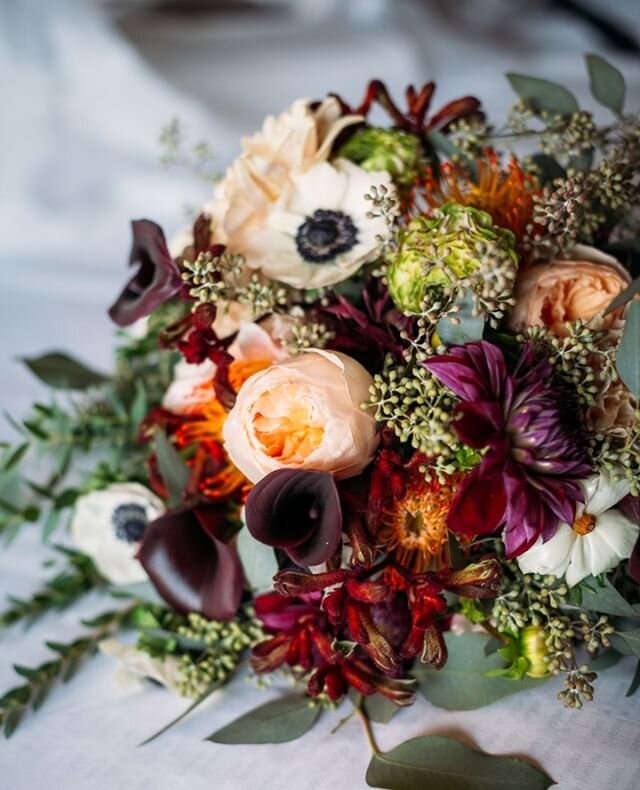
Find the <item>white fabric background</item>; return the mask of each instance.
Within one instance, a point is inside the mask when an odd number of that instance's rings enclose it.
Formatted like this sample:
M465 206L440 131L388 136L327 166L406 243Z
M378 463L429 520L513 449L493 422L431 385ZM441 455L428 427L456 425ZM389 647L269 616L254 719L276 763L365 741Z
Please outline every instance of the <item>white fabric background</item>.
M608 54L593 30L547 10L542 3L502 0L417 3L377 0L275 2L280 9L260 16L145 16L142 3L114 3L106 10L96 2L0 0L0 405L16 416L24 416L32 400L47 394L15 361L16 356L63 348L107 370L114 336L104 311L124 280L130 219L147 215L161 223L169 234L183 225L182 206L205 200L208 189L187 174L160 169L156 141L159 129L174 115L184 120L195 138L207 138L217 150L221 168L237 153L239 136L256 128L266 112L275 112L300 95L320 96L332 89L355 101L369 76L382 76L398 93L408 81L438 80L435 106L464 93L477 93L498 118L513 98L501 73L508 69L559 79L586 100L587 86L580 54L593 49L611 57L627 74L631 106L639 106L639 60ZM183 709L184 701L153 687L131 694L114 685L112 661L101 655L85 667L68 687L54 691L41 712L25 721L11 741L0 744L0 788L73 790L121 788L319 790L363 787L369 749L355 719L333 736L330 731L345 711L325 715L311 733L293 744L257 747L226 747L201 742L213 730L268 698L244 680L237 680L164 738L140 750L135 745ZM638 698L623 699L634 664L626 660L597 683L597 702L579 713L565 711L549 690L531 691L474 713L445 713L423 702L376 730L385 749L419 733L451 734L490 752L527 755L540 763L564 790L640 787L640 716ZM95 595L59 617L48 617L26 633L19 626L0 634L0 690L15 684L11 663L32 665L48 658L44 639L67 640L80 633L79 620L110 605ZM0 593L28 594L36 589L48 555L28 526L16 544L0 557ZM640 29L633 3L619 3L608 8L638 36ZM0 436L11 435L4 424Z

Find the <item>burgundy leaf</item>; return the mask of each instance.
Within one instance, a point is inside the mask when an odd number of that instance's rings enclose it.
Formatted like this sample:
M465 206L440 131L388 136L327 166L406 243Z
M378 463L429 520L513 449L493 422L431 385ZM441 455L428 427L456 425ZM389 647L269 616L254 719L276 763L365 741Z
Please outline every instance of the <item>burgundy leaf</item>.
M288 469L281 469L271 473L261 480L251 491L247 499L245 515L247 526L254 538L269 546L283 549L296 564L306 567L319 564L330 558L339 546L342 527L342 514L338 492L332 475L325 472Z
M130 267L138 264L138 268L110 309L109 314L113 321L120 326L127 326L150 313L173 296L180 290L182 283L179 268L167 249L164 233L157 224L149 220L137 220L132 222L133 241L129 259Z
M171 607L184 614L192 612L199 613L210 619L229 620L236 614L241 600L243 588L243 575L241 563L235 551L219 539L226 527L225 509L217 507L204 507L170 511L148 525L138 557L159 594Z

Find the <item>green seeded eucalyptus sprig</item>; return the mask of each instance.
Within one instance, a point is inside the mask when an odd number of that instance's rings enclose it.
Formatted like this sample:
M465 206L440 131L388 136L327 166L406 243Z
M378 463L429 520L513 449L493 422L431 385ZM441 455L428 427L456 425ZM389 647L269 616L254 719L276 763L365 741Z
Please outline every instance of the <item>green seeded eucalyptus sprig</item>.
M15 671L27 681L23 684L15 687L6 692L0 699L0 728L7 738L12 735L29 709L38 710L44 702L52 687L59 682L66 683L73 677L82 663L96 652L101 641L111 636L127 624L131 614L138 604L135 602L122 609L108 611L89 621L84 621L85 625L93 629L91 632L68 643L46 642L47 646L58 656L34 668L18 665L14 666Z
M45 583L40 590L28 598L9 597L10 606L0 614L0 627L5 627L21 622L29 624L51 611L60 611L74 603L84 594L97 587L105 584L105 580L101 577L91 559L80 552L56 545L55 549L67 557L67 567Z

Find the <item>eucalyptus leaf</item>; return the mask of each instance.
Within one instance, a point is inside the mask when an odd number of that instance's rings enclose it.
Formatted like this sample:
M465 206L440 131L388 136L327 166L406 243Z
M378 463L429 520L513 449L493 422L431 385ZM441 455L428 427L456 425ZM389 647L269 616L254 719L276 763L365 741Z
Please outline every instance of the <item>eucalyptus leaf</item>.
M7 455L2 464L2 471L6 472L18 465L26 453L29 449L30 445L28 442L24 442L15 448Z
M444 317L439 320L436 327L436 331L441 341L446 345L462 345L466 343L482 339L484 330L485 320L482 315L474 316L473 311L476 305L474 294L469 289L465 289L462 297L457 299L455 304L459 307L458 311L450 317Z
M632 655L640 657L640 628L636 628L631 630L621 631L617 631L611 634L609 638L613 647L617 650L625 655Z
M470 748L455 739L442 736L422 736L405 742L388 752L374 754L367 770L366 781L371 787L388 788L395 790L424 790L442 788L448 790L545 790L554 783L549 777L531 765L517 758L489 755Z
M272 577L278 572L278 565L274 549L261 543L254 538L245 526L237 535L237 550L241 560L246 579L251 587L258 593L272 589Z
M594 159L594 148L590 148L583 151L579 154L570 157L567 165L567 169L582 172L589 171L592 167Z
M607 315L623 306L633 298L636 294L640 292L640 277L637 277L620 293L612 300L605 311L604 315Z
M473 180L477 182L479 174L476 163L471 159L444 134L435 130L431 130L427 134L429 141L434 148L444 154L447 158L461 162L468 171Z
M610 109L617 114L621 114L623 110L626 90L625 79L618 69L596 54L588 53L585 58L590 80L590 90L596 101Z
M617 370L622 380L635 397L640 398L640 301L633 301L627 311L622 337L619 345L616 362Z
M547 154L541 153L536 153L531 158L538 169L539 173L538 175L539 179L543 185L548 183L558 178L564 178L566 175L566 171L558 162L555 158Z
M604 579L601 586L593 577L588 577L582 584L580 589L582 593L580 608L611 615L634 618L640 617L640 610L627 602L611 583L608 579Z
M190 476L190 470L179 453L163 432L157 431L154 438L154 447L156 454L160 473L169 493L170 505L175 506L182 502L183 494Z
M559 84L543 79L508 72L507 78L517 94L534 113L539 114L544 112L561 115L569 115L579 111L579 105L572 93Z
M446 665L440 671L421 664L415 666L413 672L419 683L419 689L423 696L436 706L450 710L473 710L490 704L505 697L537 687L546 682L546 679L534 679L526 677L520 680L500 676L496 677L487 677L485 673L505 668L505 661L496 653L486 654L485 650L489 641L484 635L476 633L466 633L458 636L447 632L444 636L449 655Z
M386 724L402 709L380 693L376 693L369 696L364 696L358 693L355 689L351 688L348 694L350 700L355 707L361 706L370 721L381 724Z
M634 674L630 685L624 697L630 697L634 695L640 686L640 659L636 663Z
M29 368L34 375L50 387L61 389L82 390L103 384L110 380L107 376L92 369L75 359L62 352L53 352L37 357L22 357L21 361Z
M321 705L313 704L308 696L294 695L280 698L266 703L244 715L209 736L207 740L217 743L228 744L248 744L281 743L295 740L309 730L317 720L321 712Z

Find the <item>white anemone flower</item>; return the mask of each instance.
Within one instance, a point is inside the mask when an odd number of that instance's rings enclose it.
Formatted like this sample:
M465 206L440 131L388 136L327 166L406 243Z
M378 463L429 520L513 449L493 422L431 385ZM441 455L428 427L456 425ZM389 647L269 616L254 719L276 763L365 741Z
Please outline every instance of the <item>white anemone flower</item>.
M549 574L558 577L564 577L568 586L572 587L590 575L597 575L615 568L621 561L630 557L640 530L639 526L630 520L614 506L629 493L629 484L624 480L614 481L604 474L590 477L581 483L585 494L585 504L579 503L576 510L576 518L572 526L561 522L557 531L545 544L541 538L527 551L518 558L520 569L525 573Z
M110 582L117 585L135 584L146 580L148 575L135 557L147 524L161 515L165 509L161 500L145 487L136 483L112 484L104 489L90 492L77 500L70 526L72 535L77 547L91 557L99 572Z
M362 265L375 259L381 253L379 237L385 235L387 227L384 217L368 217L372 204L364 198L373 186L385 185L392 192L393 186L388 172L369 172L346 160L339 159L332 163L321 162L303 172L293 175L291 181L260 224L256 226L242 251L250 268L260 270L266 277L299 288L318 288L338 283L355 274Z

